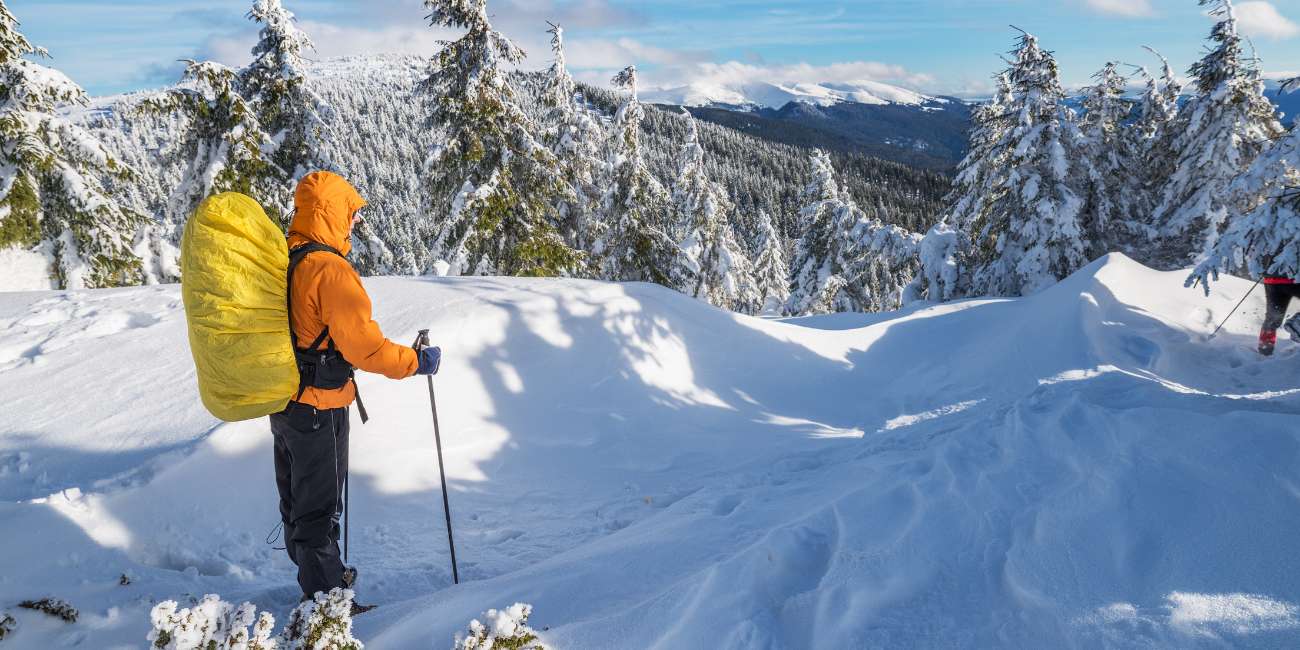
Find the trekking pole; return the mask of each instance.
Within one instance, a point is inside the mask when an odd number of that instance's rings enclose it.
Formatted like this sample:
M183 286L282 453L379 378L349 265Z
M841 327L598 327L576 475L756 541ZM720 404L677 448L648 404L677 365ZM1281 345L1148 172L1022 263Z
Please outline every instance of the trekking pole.
M430 401L433 420L444 509L450 552L454 585L459 582L449 503L442 451L439 422L432 376L427 376ZM415 347L418 352L430 346L429 330L420 330Z
M1235 314L1258 286L1263 282L1263 278L1262 278L1256 282L1227 317L1210 336L1207 340L1212 340L1217 337L1221 330L1225 327L1227 323Z
M349 466L345 474L344 491L344 497L343 501L344 507L344 565L347 566L349 555L349 540L350 520L349 505L350 501L349 497L350 487L350 456L349 459Z

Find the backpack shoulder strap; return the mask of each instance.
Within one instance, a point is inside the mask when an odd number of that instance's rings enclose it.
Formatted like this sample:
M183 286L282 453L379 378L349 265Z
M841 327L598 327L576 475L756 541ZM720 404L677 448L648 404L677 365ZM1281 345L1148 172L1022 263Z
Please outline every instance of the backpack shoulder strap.
M286 292L291 341L295 350L299 349L298 338L293 326L292 292L294 273L298 264L310 254L316 252L330 252L347 262L346 257L339 251L327 245L313 242L292 249L290 253L287 274ZM308 349L317 349L321 342L329 338L327 326ZM332 348L332 339L329 340Z

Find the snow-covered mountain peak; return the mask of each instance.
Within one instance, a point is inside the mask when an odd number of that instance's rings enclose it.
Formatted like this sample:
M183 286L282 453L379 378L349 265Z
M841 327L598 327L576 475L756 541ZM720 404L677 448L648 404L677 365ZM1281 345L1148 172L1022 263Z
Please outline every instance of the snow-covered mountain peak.
M736 84L701 81L681 86L660 88L643 94L643 98L648 102L689 106L723 106L755 109L766 108L779 109L792 102L797 102L820 106L828 106L845 102L873 105L896 105L919 106L949 101L888 84L875 81L859 81L848 83L815 83L809 82L787 83L753 82Z

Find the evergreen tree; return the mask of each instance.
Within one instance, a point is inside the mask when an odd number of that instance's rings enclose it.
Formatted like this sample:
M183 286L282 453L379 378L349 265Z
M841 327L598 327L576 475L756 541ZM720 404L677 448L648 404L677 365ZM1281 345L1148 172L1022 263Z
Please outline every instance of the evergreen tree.
M810 202L801 212L803 234L797 246L793 265L794 273L788 311L796 315L820 314L838 312L884 311L897 308L901 303L903 289L909 284L916 270L915 258L920 238L906 230L869 219L841 188L829 157L824 151L817 150L812 157L813 178L805 191L805 196Z
M1143 73L1147 80L1147 86L1143 96L1136 132L1145 140L1152 141L1160 138L1167 131L1167 126L1175 120L1179 111L1179 99L1182 94L1183 88L1167 58L1152 48L1146 48L1162 62L1162 74L1159 80L1152 76L1143 68Z
M684 268L678 273L687 283L678 289L720 308L736 311L752 311L758 308L758 295L749 261L735 237L730 217L735 209L722 187L710 178L705 167L705 152L699 141L698 128L694 119L684 111L688 127L686 142L682 147L673 195L674 206L686 233L680 247L680 263Z
M285 219L279 203L268 198L280 197L284 175L269 158L275 146L271 136L264 131L255 110L240 92L239 77L235 70L215 62L189 60L181 84L160 97L148 100L143 104L144 110L158 114L179 114L182 118L182 131L167 155L177 162L188 161L181 182L171 191L164 217L165 224L177 230L205 197L229 191L244 193L259 201L273 220L283 223Z
M1009 110L1014 122L993 149L1006 152L1004 190L982 201L988 201L980 217L967 232L976 248L971 289L978 295L1026 296L1063 278L1087 264L1091 248L1079 185L1092 175L1073 116L1062 104L1064 97L1056 62L1051 53L1042 49L1034 36L1023 32L1007 73L1013 87Z
M1085 234L1094 246L1087 256L1096 257L1121 246L1130 251L1138 230L1134 225L1143 211L1143 204L1136 198L1141 194L1138 175L1134 173L1140 155L1126 125L1133 111L1133 103L1124 97L1129 80L1118 72L1118 63L1110 62L1093 77L1098 83L1086 89L1083 104L1084 115L1080 125L1086 154L1090 163L1089 170L1086 223L1090 230Z
M274 166L269 169L284 175L278 182L282 189L278 196L270 197L280 206L282 214L287 215L292 207L292 192L301 178L314 171L335 169L333 165L321 159L321 133L325 126L323 101L308 88L303 69L303 54L315 48L310 38L296 27L294 15L283 7L280 0L255 0L247 18L261 25L259 41L252 50L253 62L240 73L241 90L256 112L260 123L276 145L270 159Z
M593 236L603 220L600 210L603 193L600 188L608 184L609 167L601 157L599 149L606 137L599 123L587 107L567 69L562 26L551 23L553 62L547 74L541 100L546 110L547 127L545 140L557 158L564 178L572 192L562 197L557 208L562 232L569 245L579 250L589 250L594 242Z
M1179 99L1183 88L1167 59L1150 47L1146 48L1162 62L1162 74L1158 80L1143 67L1140 72L1147 80L1137 119L1134 125L1126 130L1134 162L1131 173L1133 217L1126 225L1126 230L1118 234L1127 242L1120 248L1145 263L1153 264L1151 245L1159 236L1153 225L1152 215L1176 164L1172 143L1177 134L1172 127L1179 113Z
M1212 7L1211 13L1219 18L1210 35L1214 47L1188 71L1195 80L1196 94L1181 111L1172 131L1171 151L1175 160L1174 171L1164 186L1160 202L1154 213L1154 221L1161 237L1159 254L1155 261L1162 266L1177 267L1193 261L1214 248L1232 210L1228 190L1234 179L1248 168L1270 140L1280 136L1283 131L1274 114L1274 107L1263 94L1263 84L1254 63L1244 59L1234 8L1230 0L1200 0L1200 5Z
M677 247L669 232L670 196L650 170L643 157L640 137L641 125L646 113L639 101L635 66L628 66L612 80L615 86L628 92L616 116L616 132L612 150L613 183L604 200L608 218L592 250L600 260L601 277L608 280L652 282L671 287L683 286L683 280L678 274Z
M973 111L969 152L959 165L952 189L946 200L952 207L944 220L957 229L969 231L977 224L990 223L989 209L1007 192L1007 162L1010 154L1007 138L1015 118L1010 77L1004 73L997 77L998 90L991 102L983 104Z
M22 58L29 55L48 56L46 50L32 46L19 30L18 20L0 0L0 229L0 248L19 248L42 251L51 258L51 279L61 288L103 287L137 284L145 279L140 257L132 250L136 235L146 223L144 217L118 204L105 188L101 176L125 182L132 174L86 131L56 113L61 104L86 104L85 92L62 73Z
M430 110L429 123L440 132L437 146L424 167L433 215L447 214L433 243L434 253L450 264L450 274L491 274L533 276L556 276L577 272L583 258L559 234L553 210L561 198L571 193L555 155L534 136L538 128L517 104L516 95L499 66L520 63L526 54L490 24L485 0L424 0L432 26L467 30L460 39L442 44L420 89Z
M1241 214L1233 215L1226 230L1188 279L1188 285L1202 284L1208 294L1210 282L1217 280L1220 273L1240 273L1253 277L1269 275L1300 279L1300 131L1293 125L1284 137L1275 142L1256 159L1249 171L1235 180L1229 189ZM1300 81L1298 77L1283 84L1283 91L1288 92Z
M755 248L757 252L754 264L754 277L757 284L759 311L761 315L776 316L782 315L790 296L790 269L787 261L785 240L776 229L770 214L762 210L759 214L759 223L761 230L761 236Z

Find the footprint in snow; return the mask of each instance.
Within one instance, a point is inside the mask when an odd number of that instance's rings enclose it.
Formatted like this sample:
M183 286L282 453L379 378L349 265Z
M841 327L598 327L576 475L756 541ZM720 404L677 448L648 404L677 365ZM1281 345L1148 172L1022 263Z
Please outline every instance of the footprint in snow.
M714 507L713 511L716 516L725 517L733 513L741 504L743 500L737 495L727 495L718 500Z

